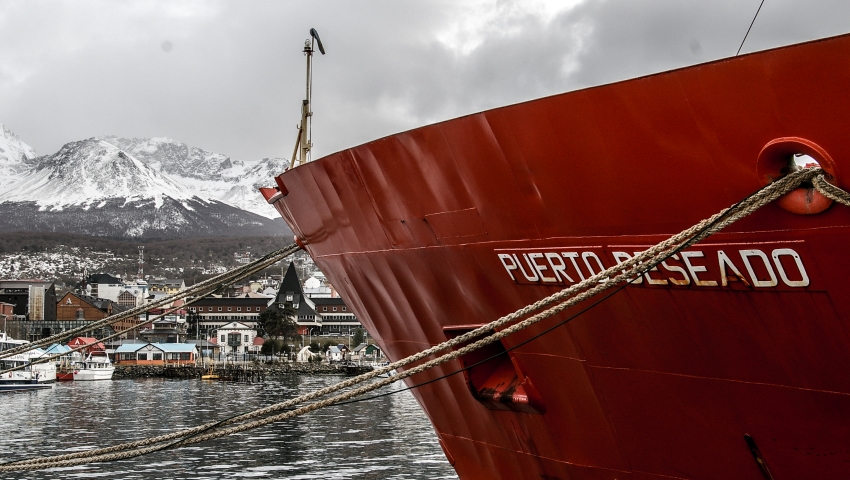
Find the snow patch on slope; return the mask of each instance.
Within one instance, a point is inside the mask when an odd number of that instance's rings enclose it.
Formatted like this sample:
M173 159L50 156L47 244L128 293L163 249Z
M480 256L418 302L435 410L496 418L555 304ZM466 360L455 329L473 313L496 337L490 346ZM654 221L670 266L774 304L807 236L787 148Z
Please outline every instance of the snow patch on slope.
M133 205L137 208L151 199L157 208L162 207L165 198L177 199L189 211L194 210L189 199L205 202L216 201L271 219L280 218L275 209L266 203L258 189L275 184L273 178L287 170L289 162L282 158L267 158L257 161L234 160L225 155L190 146L166 137L132 139L110 136L68 143L54 155L37 157L35 151L3 126L0 135L0 203L35 201L41 210L61 210L71 205L96 209L103 208L107 199L123 199L125 206Z
M22 141L16 134L12 132L4 125L0 123L0 187L7 185L16 181L19 177L30 169L30 162L37 157L34 149Z
M0 202L19 202L34 201L42 209L60 210L67 205L95 206L106 199L123 198L126 203L149 199L154 201L158 209L166 196L176 200L190 199L196 196L177 181L150 168L146 164L113 145L95 138L69 143L53 156L40 158L35 170L23 175L11 187L0 191Z

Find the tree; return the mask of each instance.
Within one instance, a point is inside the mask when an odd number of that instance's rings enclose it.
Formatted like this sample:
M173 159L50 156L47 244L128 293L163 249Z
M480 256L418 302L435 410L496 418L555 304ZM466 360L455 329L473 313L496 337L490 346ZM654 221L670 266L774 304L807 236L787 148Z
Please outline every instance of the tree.
M257 327L263 335L276 339L281 337L285 338L289 338L297 335L297 325L293 319L297 312L289 306L284 307L281 311L277 306L273 306L260 313L257 323Z
M282 340L272 339L267 339L263 344L261 348L261 354L266 355L272 355L282 353L284 344Z
M358 346L364 342L365 338L365 330L359 327L355 329L354 334L352 340L352 346Z

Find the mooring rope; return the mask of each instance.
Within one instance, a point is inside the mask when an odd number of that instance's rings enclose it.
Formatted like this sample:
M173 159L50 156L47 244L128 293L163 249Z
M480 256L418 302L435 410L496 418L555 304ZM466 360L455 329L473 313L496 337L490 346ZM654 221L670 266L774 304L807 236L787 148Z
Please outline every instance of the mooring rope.
M812 182L817 191L829 199L847 206L850 206L850 194L828 182L823 175L813 177Z
M630 259L486 325L396 362L331 386L282 402L218 422L213 422L177 432L104 448L69 454L18 461L0 465L0 471L19 471L63 467L129 458L165 449L192 444L252 429L314 411L318 409L351 399L399 380L419 373L488 345L556 314L618 284L648 272L674 253L711 235L798 187L802 182L811 181L823 195L820 185L826 183L821 168L809 168L788 175L766 186L740 202L634 256ZM384 373L410 365L444 350L461 346L457 349L392 376L316 402L293 409L298 405L362 383ZM556 302L561 302L524 320L519 320L535 311ZM836 187L838 197L850 200L850 194ZM501 327L505 328L466 345L461 345ZM220 428L238 422L247 422L228 428ZM258 418L287 409L284 413Z
M143 313L150 309L169 304L176 300L192 296L211 293L225 284L234 282L274 264L299 250L299 246L294 243L270 253L255 261L196 284L184 290L157 300L79 327L27 344L0 352L0 360L16 354L28 351L38 347L44 346L70 338L84 332L105 326L127 318L133 317Z
M182 305L178 307L170 307L167 311L148 320L115 333L99 340L99 342L105 342L141 328L145 325L158 320L182 308L185 308L201 300L210 294L221 288L228 286L266 268L271 264L276 263L273 259L277 258L276 255L271 258L260 262L256 264L248 264L249 269L239 268L241 273L236 277L213 285L199 293L195 297L188 300ZM74 352L89 348L92 345L86 344L75 348L69 351L41 357L32 360L28 363L13 367L0 371L0 375L13 371L26 368L30 365L44 363L51 361ZM297 245L293 244L286 248L279 250L279 252L288 251ZM184 295L185 291L176 293L175 295ZM232 275L233 271L227 273ZM293 252L298 250L296 247Z

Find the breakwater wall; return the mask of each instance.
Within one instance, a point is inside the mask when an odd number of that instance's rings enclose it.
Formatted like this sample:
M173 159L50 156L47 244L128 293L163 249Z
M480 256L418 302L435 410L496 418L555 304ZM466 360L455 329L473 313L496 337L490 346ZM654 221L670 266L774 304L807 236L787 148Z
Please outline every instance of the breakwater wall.
M312 363L288 363L281 362L269 364L253 364L218 366L214 368L213 372L225 380L260 381L267 377L286 375L358 375L373 370L370 366ZM210 373L209 367L204 367L189 365L176 366L170 365L126 365L116 364L113 379L150 378L199 378L203 375Z

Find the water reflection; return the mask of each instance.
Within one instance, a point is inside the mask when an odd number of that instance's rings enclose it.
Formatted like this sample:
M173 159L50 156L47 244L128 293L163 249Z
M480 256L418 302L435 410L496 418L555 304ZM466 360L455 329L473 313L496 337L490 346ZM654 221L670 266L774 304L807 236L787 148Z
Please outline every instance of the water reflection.
M37 472L14 473L14 478L46 479L106 477L128 479L190 478L195 479L237 478L336 479L457 479L456 475L444 457L432 428L409 391L374 400L324 409L303 417L180 449L122 461ZM0 411L4 433L0 438L0 454L3 462L90 449L162 434L239 414L315 390L339 381L341 377L306 377L290 376L254 384L184 380L149 379L59 383L51 390L1 395ZM382 388L378 393L397 390L403 386L399 383Z

